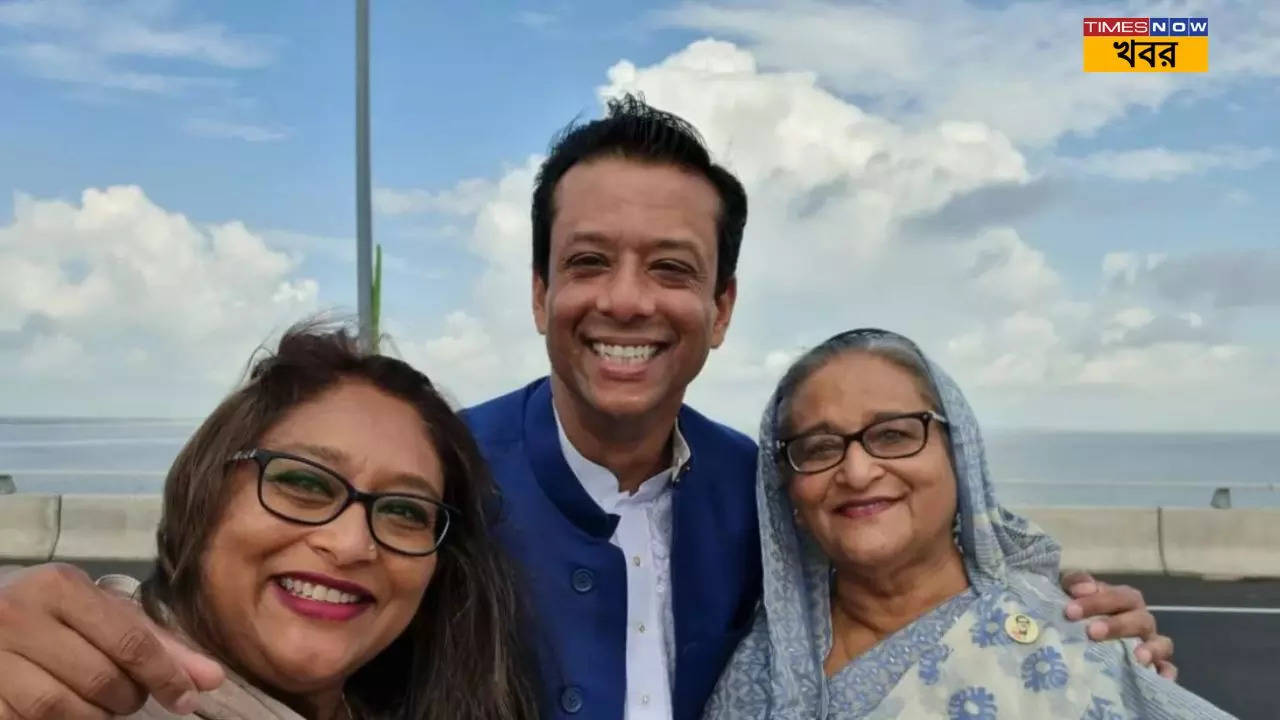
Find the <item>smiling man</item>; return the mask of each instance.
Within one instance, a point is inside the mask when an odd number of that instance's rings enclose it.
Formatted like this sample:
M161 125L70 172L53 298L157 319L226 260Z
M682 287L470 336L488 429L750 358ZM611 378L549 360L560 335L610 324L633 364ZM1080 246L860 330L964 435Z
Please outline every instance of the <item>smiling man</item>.
M737 294L735 270L747 215L747 197L736 177L713 161L695 130L686 122L629 96L609 102L607 117L571 128L557 139L537 178L532 204L533 240L532 306L536 327L545 337L552 375L465 412L504 497L495 528L524 569L539 652L547 718L697 720L728 658L753 622L761 592L761 559L754 486L757 452L752 440L683 405L685 391L728 330ZM0 718L10 698L3 681L7 664L28 663L47 669L46 708L64 694L79 694L98 707L124 714L150 692L171 709L186 692L217 682L217 669L171 644L140 615L121 605L109 605L86 578L64 567L31 569L0 577ZM1110 615L1090 628L1093 639L1141 635L1140 659L1165 663L1173 651L1135 590L1097 584L1086 576L1065 582L1079 602L1067 611L1074 616ZM63 652L74 644L52 641L33 647L16 639L36 617L90 639L113 664L99 666ZM72 601L86 610L79 618L58 611ZM37 710L22 715L30 720L55 717ZM71 667L84 683L64 682Z
M629 97L611 103L609 118L572 129L557 142L539 175L533 201L533 313L551 359L552 376L469 411L468 418L509 502L499 530L530 576L536 613L545 632L543 671L553 713L606 718L695 718L738 640L749 625L761 585L753 489L755 446L749 439L682 406L684 392L727 331L736 295L733 273L746 217L746 192L729 172L713 164L690 125Z

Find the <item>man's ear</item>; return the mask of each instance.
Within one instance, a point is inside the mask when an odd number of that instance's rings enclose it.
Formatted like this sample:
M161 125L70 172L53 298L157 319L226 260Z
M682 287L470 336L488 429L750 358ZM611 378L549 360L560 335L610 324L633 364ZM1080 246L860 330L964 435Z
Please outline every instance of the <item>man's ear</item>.
M722 292L715 297L716 315L711 332L711 348L718 348L723 342L729 326L736 299L736 276L729 278Z
M536 327L539 333L543 335L547 335L548 321L546 307L547 283L539 272L535 269L532 274L532 289L531 296L533 313Z

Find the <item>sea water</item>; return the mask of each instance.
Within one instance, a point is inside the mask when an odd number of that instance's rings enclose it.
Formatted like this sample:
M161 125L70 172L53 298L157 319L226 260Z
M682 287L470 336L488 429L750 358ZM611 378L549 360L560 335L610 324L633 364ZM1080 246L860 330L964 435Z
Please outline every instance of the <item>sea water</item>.
M1229 488L1233 507L1280 507L1280 433L1179 433L1089 432L1003 429L986 433L988 459L1001 501L1009 505L1208 506L1216 488ZM159 493L166 470L199 421L191 419L0 418L0 472L12 475L19 492L80 493Z

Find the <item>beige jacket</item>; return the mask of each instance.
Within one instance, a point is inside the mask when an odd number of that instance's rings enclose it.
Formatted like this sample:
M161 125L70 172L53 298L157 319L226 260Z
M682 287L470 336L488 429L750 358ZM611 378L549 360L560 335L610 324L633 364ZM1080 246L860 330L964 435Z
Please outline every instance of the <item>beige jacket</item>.
M117 717L135 720L304 720L301 716L247 683L240 677L229 674L227 681L217 689L201 695L196 713L188 715L177 715L166 710L153 699L149 699L142 709L131 715Z
M234 673L227 671L227 680L213 691L201 694L195 714L177 715L166 710L152 698L137 713L117 717L136 720L304 720L301 716ZM98 585L111 592L133 599L140 584L136 579L122 575L107 575L97 581Z

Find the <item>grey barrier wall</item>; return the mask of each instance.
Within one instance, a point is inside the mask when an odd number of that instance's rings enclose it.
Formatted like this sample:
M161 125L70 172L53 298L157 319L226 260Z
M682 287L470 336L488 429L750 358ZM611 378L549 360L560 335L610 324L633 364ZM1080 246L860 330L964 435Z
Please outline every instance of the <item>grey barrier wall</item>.
M1082 568L1098 573L1135 573L1203 576L1217 578L1280 577L1280 509L1121 508L1115 507L1025 507L1016 509L1048 531L1063 547L1063 568ZM155 530L161 512L159 495L62 495L14 494L0 496L0 562L33 563L52 559L76 562L143 562L154 558Z
M160 517L161 503L158 495L105 495L62 495L58 539L52 556L57 559L77 562L88 561L149 560L154 558L156 550L156 530Z
M1062 564L1064 568L1085 569L1095 572L1162 574L1167 570L1162 556L1160 508L1076 507L1043 507L1015 509L1039 525L1063 546Z
M52 557L59 533L61 497L56 495L0 494L0 557L20 561L42 560Z
M1198 512L1183 508L1168 508L1162 512L1164 535L1162 548L1166 562L1166 571L1171 574L1189 573L1233 577L1280 577L1280 511L1252 509Z

